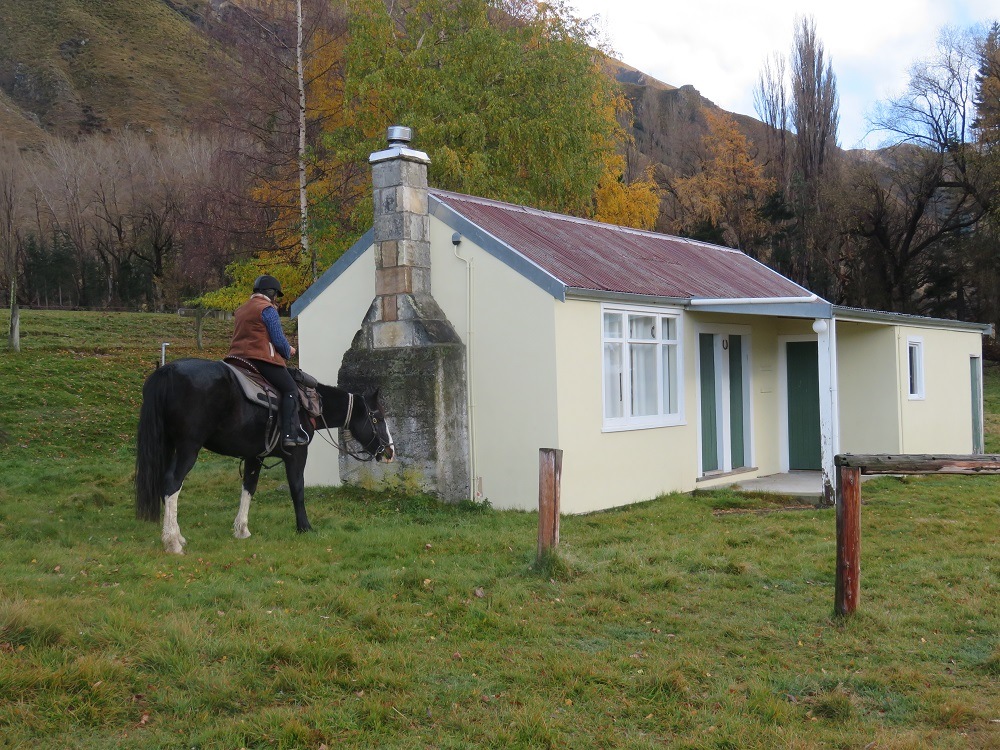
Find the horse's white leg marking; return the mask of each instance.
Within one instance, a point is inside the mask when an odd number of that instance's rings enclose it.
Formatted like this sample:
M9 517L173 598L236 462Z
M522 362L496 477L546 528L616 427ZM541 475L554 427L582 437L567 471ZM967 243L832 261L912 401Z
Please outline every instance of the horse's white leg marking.
M183 546L187 543L180 531L177 520L177 506L180 489L175 493L165 498L165 505L162 538L165 550L167 553L183 554Z
M384 423L386 435L389 443L389 447L392 452L392 456L394 457L394 442L390 431L387 423L388 422ZM389 458L387 462L392 462L393 458Z
M240 539L250 538L251 534L248 528L248 516L252 495L244 488L241 495L239 509L233 525L233 529L234 537Z

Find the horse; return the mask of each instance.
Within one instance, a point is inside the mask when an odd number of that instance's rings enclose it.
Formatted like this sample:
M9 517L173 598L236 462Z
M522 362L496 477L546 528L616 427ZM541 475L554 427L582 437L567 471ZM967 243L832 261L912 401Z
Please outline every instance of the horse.
M304 504L304 471L309 445L282 448L279 441L268 447L268 429L274 421L267 408L249 402L230 367L220 361L188 358L176 360L155 370L144 383L137 437L135 504L137 519L158 522L164 505L162 540L166 552L181 554L186 543L177 522L178 497L185 478L194 465L202 447L218 454L245 459L245 466L239 508L232 528L235 538L249 538L248 519L249 509L265 458L274 457L282 459L295 512L298 533L311 530ZM361 455L349 454L363 460L391 461L395 450L376 391L357 394L319 383L316 387L322 399L322 414L316 421L329 429L345 428L362 447ZM316 430L310 420L302 420L302 427L311 439Z

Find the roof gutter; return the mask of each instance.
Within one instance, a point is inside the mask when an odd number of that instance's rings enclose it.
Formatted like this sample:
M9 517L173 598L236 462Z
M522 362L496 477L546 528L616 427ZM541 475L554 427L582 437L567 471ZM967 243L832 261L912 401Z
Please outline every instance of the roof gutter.
M958 330L980 333L991 337L995 335L993 323L978 323L928 317L916 315L867 310L842 306L834 306L834 314L838 321L855 322L868 322L904 326Z
M807 297L796 296L790 297L748 298L691 298L689 305L694 306L723 305L765 304L813 303L821 300L815 293Z

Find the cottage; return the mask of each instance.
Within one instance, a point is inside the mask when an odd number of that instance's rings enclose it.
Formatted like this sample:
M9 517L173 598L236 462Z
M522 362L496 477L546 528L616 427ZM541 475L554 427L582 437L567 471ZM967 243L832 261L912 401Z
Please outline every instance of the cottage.
M538 448L563 449L562 510L580 513L792 470L821 471L829 495L835 453L982 453L982 338L990 326L834 306L738 250L427 188L426 155L409 147L406 129L395 129L389 149L375 154L376 224L296 302L302 366L326 382L356 378L359 361L375 380L426 373L427 388L408 381L385 397L400 460L393 481L409 482L450 499L487 499L498 508L534 509L538 490ZM318 441L311 451L305 479L311 484L385 480ZM415 390L427 394L429 416L404 398ZM412 358L410 346L449 354ZM422 456L408 455L408 437L421 446ZM452 380L430 382L442 371Z

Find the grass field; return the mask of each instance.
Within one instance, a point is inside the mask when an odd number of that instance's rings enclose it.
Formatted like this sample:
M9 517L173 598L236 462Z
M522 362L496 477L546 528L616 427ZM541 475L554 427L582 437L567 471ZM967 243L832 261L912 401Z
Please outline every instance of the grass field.
M862 518L862 598L858 614L846 621L833 618L834 512L829 510L715 513L717 509L771 510L775 506L726 492L670 496L614 512L563 518L559 554L541 571L533 566L536 520L532 514L440 506L427 498L372 494L356 490L306 490L314 533L298 536L280 468L265 474L251 514L252 538L239 542L230 535L240 489L237 461L203 455L181 494L179 520L190 545L184 558L163 554L157 526L134 520L131 492L133 436L143 378L159 359L160 341L171 341L169 356L195 355L193 321L172 316L28 312L22 314L22 352L0 354L0 747L99 748L998 748L1000 739L1000 480L988 477L879 479L865 485ZM1000 380L992 370L987 378L989 449L997 451ZM229 336L228 324L207 322L205 357L219 357Z

